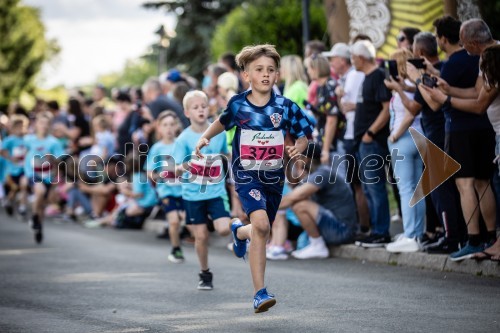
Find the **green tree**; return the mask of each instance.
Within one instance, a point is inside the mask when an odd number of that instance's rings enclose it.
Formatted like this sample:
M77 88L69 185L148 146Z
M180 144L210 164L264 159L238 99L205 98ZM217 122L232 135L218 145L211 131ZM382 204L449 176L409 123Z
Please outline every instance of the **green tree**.
M216 58L226 51L238 52L243 46L251 44L269 43L276 45L281 54L303 54L302 31L302 9L299 0L259 0L246 3L235 9L226 17L225 21L216 28L211 44L212 55ZM322 0L311 0L310 5L310 31L311 39L324 40L327 24Z
M32 7L20 5L19 0L2 0L0 6L0 110L5 110L8 104L18 98L23 91L34 92L34 81L36 74L40 71L44 61L58 53L59 47L55 41L47 41L45 38L45 29L43 24L40 19L40 14L38 10Z
M176 13L178 20L176 31L176 37L171 40L169 48L167 50L168 67L182 66L189 74L199 78L202 76L202 71L211 58L210 49L210 42L215 28L228 12L242 4L243 0L168 0L166 1L151 1L145 2L143 6L147 8L162 9L167 11Z

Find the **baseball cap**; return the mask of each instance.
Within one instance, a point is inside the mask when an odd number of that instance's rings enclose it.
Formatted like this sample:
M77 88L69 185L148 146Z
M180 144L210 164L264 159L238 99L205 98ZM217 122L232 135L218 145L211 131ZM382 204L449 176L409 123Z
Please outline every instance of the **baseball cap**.
M174 69L172 69L172 70L168 72L168 74L166 78L167 80L175 83L178 82L183 81L181 74L178 70Z
M359 40L351 46L350 51L352 55L357 55L367 59L375 59L376 55L376 51L374 46L370 41L366 40Z
M350 59L351 53L348 45L344 43L336 43L331 49L330 51L322 52L321 54L326 57L339 57L347 59Z

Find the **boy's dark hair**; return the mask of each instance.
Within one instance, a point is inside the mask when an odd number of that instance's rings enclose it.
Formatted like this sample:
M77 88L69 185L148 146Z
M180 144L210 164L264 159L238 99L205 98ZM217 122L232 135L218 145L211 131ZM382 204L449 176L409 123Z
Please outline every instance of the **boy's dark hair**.
M252 62L261 57L265 56L273 59L278 69L280 66L280 55L276 50L274 45L267 44L258 45L248 46L244 47L236 57L236 61L238 66L244 71L248 65Z
M461 21L458 20L448 15L447 15L437 19L433 22L433 25L436 29L436 35L439 37L443 37L447 38L448 42L454 45L459 43L460 38L459 33L460 33Z
M52 101L47 102L47 106L51 111L55 111L59 110L60 106L59 108L59 103L55 100L50 100Z
M401 29L401 30L407 38L410 45L413 45L414 41L414 36L420 32L421 30L417 28L411 27L405 27Z
M229 52L225 52L220 58L220 61L226 65L233 70L238 70L238 67L236 61L236 57L233 53Z

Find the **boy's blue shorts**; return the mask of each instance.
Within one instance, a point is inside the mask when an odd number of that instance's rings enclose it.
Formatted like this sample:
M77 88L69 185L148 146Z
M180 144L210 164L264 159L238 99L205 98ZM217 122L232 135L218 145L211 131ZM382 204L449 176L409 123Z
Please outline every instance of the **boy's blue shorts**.
M184 210L184 203L182 197L167 196L162 199L161 200L161 204L163 211L167 214L172 211L177 210Z
M192 201L184 200L184 205L186 212L186 224L206 224L209 218L208 219L208 215L212 221L225 217L230 217L229 213L226 209L222 197L198 201Z
M266 189L266 184L256 183L251 183L247 184L239 184L235 187L243 208L249 218L252 212L262 209L266 211L271 224L274 222L282 197L283 188L281 186L281 190L279 193L273 190Z

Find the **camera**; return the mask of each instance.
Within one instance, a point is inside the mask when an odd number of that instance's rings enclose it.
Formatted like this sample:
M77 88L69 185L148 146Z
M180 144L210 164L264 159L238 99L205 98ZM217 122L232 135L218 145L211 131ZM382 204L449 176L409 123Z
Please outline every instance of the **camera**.
M391 76L394 80L398 81L398 69L397 62L394 60L384 60L384 63L383 63L385 71L385 75L387 80L390 80Z
M415 58L406 60L418 69L426 69L426 65L425 64L424 59L420 58Z
M427 74L423 74L421 80L422 80L422 84L430 88L438 87L437 86L437 80L435 77L431 77L431 76Z

